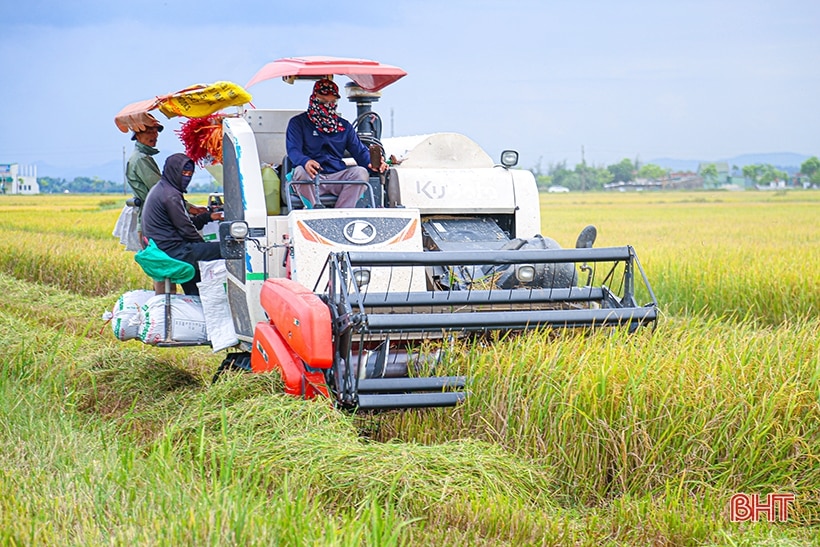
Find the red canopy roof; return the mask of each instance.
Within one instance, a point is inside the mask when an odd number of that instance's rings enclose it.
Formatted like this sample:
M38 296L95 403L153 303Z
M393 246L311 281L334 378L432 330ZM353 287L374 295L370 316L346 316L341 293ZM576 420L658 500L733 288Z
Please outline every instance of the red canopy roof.
M280 59L267 64L254 75L245 87L247 88L261 81L273 78L280 77L287 79L291 77L320 77L332 75L345 75L366 91L378 91L406 75L405 71L397 67L365 59L353 59L319 56Z

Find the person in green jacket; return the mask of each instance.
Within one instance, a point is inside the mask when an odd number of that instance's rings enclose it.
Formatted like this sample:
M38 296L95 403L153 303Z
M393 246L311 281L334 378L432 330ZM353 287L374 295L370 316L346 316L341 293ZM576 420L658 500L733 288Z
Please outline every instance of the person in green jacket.
M150 190L159 180L161 176L160 170L153 156L159 153L157 147L158 135L164 128L157 119L151 118L155 124L151 126L147 126L141 131L134 130L131 140L135 141L135 148L126 165L126 180L133 192L138 213L137 228L137 234L142 248L146 246L142 233L141 219L142 215L142 206L145 201ZM155 282L154 288L157 295L165 292L164 282Z
M141 225L141 207L145 200L150 189L157 183L161 176L160 170L153 156L160 152L156 147L158 135L164 128L157 120L152 117L154 125L146 125L142 131L135 130L132 135L131 140L136 141L134 150L126 166L126 179L136 198L135 202L138 208L138 233L142 242Z

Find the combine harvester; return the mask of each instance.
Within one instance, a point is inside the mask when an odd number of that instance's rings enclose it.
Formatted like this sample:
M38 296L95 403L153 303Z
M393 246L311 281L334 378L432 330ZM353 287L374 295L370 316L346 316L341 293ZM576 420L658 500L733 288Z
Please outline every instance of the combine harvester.
M384 88L407 74L402 69L367 60L311 57L275 60L262 68L245 87L278 77L289 83L343 75L352 80L343 89L358 108L354 127L378 163L379 154L391 159L391 167L383 176L373 172L359 208L337 209L323 196L324 207L305 209L288 177L285 137L288 120L302 111L244 108L240 115L223 118L222 177L225 221L218 227L227 270L227 295L239 344L219 368L281 373L288 393L308 398L327 396L343 409L381 409L453 406L466 396L464 376L436 376L437 362L454 340L492 331L515 332L538 328L621 326L631 330L657 321L657 302L632 247L593 248L595 228L584 228L574 249L562 249L554 240L541 236L539 197L532 172L513 168L519 159L515 151L503 151L500 166L469 138L453 133L381 139L381 120L372 108ZM268 164L277 167L281 186L272 187ZM638 305L635 279L649 303Z
M655 322L658 304L632 247L593 248L594 227L583 230L575 249L561 249L555 241L540 236L539 194L532 173L515 169L517 153L505 150L498 166L476 143L457 133L380 140L381 120L372 108L384 88L405 75L404 70L367 60L314 57L277 60L263 67L245 87L275 77L290 82L342 75L352 80L345 88L349 100L357 104L356 129L365 144L394 161L383 178L373 172L364 202L368 207L352 209L303 208L286 176L285 130L289 119L301 111L246 109L242 117L227 117L223 126L223 173L225 222L219 227L228 273L228 296L239 338L250 352L231 354L225 363L258 372L280 370L289 393L310 397L324 394L345 408L371 409L452 406L464 398L465 377L433 375L440 346L455 338L490 331L519 331L541 327L606 327L619 325L632 329ZM262 164L281 165L281 200L266 203ZM640 306L636 301L635 275L639 275L650 303Z

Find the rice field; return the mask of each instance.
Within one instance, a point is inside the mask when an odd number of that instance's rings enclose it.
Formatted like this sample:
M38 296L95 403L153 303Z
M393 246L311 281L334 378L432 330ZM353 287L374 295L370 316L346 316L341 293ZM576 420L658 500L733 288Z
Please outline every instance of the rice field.
M150 287L150 281L110 234L123 201L111 196L0 196L0 290L5 296L0 329L0 545L803 545L820 543L820 427L820 191L542 195L542 233L569 247L585 224L598 226L598 246L630 244L635 248L661 305L662 317L654 332L536 333L457 348L448 355L447 367L471 377L471 396L458 408L350 416L321 403L282 396L279 378L268 375L238 375L212 386L210 380L222 357L204 349L162 349L116 340L101 316L127 290ZM736 494L793 493L785 521L730 522L729 500Z

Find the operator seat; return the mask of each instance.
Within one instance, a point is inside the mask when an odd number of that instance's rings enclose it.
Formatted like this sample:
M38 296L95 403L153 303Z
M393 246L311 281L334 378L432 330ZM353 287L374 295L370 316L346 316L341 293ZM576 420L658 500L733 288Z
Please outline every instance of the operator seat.
M291 172L294 166L287 156L285 156L280 167L279 177L282 185L281 191L282 203L285 208L285 214L293 210L306 208L304 202L296 191L296 187L300 185L307 185L314 184L310 181L298 181L296 182L289 180L287 175ZM359 182L339 181L339 184L360 184L366 187L364 196L360 202L364 201L366 207L375 208L375 203L372 190L369 183L363 181ZM332 194L319 194L319 202L326 208L334 208L337 200L337 196ZM334 181L325 181L322 183L334 183Z

